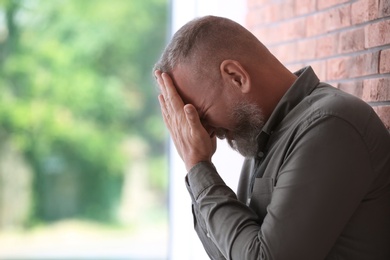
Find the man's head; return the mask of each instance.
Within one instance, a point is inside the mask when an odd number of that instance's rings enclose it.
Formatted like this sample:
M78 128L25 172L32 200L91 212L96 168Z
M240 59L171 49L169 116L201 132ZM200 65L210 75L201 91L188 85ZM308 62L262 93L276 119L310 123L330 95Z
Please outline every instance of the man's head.
M155 69L169 74L172 78L179 94L185 103L193 104L197 109L203 124L210 135L216 135L220 138L226 138L231 146L245 156L255 156L257 149L256 138L273 108L275 101L280 95L278 91L270 93L270 85L280 85L279 78L282 74L277 73L285 69L279 62L255 36L239 24L228 19L219 17L207 16L190 21L177 31L163 53L160 60L155 64Z
M226 18L211 16L205 16L191 21L186 24L177 31L168 45L165 49L160 59L155 65L154 69L163 72L171 72L178 64L184 64L192 67L192 71L199 77L210 77L210 75L219 75L217 71L222 61L229 59L241 62L253 59L253 54L264 61L269 57L263 54L268 51L253 34L239 24Z

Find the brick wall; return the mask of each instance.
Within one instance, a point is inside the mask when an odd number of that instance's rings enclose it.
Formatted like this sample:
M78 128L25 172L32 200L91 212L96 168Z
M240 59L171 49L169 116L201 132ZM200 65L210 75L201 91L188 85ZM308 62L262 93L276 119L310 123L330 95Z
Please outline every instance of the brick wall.
M247 0L248 4L247 26L270 50L277 57L293 72L304 66L311 65L321 80L361 98L370 104L390 131L390 0Z

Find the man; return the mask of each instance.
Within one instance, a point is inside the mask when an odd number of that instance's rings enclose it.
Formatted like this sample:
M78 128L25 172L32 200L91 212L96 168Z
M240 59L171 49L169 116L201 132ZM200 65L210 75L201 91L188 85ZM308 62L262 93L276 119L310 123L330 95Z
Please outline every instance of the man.
M319 81L311 68L307 67L294 74L290 72L247 30L233 21L223 18L208 16L191 21L183 26L174 36L155 67L155 75L162 92L159 98L164 120L187 170L186 184L192 200L195 228L210 258L215 259L286 259L290 260L339 259L390 259L390 134L371 108L364 102ZM242 170L237 195L225 185L211 161L216 148L216 137L227 140L232 147L246 157Z

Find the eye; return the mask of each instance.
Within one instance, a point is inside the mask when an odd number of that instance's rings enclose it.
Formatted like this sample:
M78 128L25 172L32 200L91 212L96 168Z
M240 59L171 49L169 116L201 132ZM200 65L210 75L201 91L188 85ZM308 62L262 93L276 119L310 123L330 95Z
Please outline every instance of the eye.
M205 116L200 116L200 120L201 124L205 127L208 126L208 123Z
M201 122L203 123L204 120L205 122L205 117L204 113L203 113L198 109L197 108L197 112Z

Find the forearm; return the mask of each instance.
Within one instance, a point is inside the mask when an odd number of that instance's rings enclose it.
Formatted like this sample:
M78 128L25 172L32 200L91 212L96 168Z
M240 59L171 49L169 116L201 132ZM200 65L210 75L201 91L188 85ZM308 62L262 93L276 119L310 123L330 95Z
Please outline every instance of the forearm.
M194 167L189 173L187 177L187 185L193 201L193 206L195 221L195 228L207 252L213 255L212 259L220 259L213 245L228 259L254 259L260 255L260 241L258 237L261 224L259 218L249 207L237 200L235 193L225 184L213 166L209 163L202 162Z

